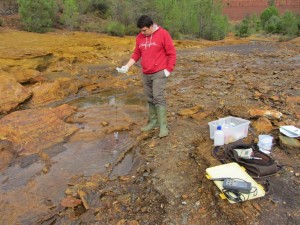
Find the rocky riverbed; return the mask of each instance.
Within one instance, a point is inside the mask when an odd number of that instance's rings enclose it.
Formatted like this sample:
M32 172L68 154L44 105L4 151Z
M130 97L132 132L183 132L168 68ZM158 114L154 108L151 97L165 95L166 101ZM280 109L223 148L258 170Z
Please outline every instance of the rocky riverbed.
M232 36L218 42L175 40L178 56L176 69L168 79L167 90L169 137L158 139L158 129L148 133L141 133L140 128L147 120L146 103L142 88L139 63L127 75L119 74L114 69L127 61L134 47L135 37L110 37L102 34L59 31L43 34L29 33L0 27L0 196L0 224L114 224L123 225L164 224L169 225L182 224L300 224L299 204L300 139L288 138L280 133L278 128L282 125L293 125L300 128L300 38L280 43L275 37L238 39ZM221 199L219 189L205 177L206 168L222 164L210 154L213 142L210 138L208 122L227 116L236 116L250 121L250 127L255 132L249 132L245 142L257 142L258 134L269 134L275 137L271 155L282 167L276 175L268 178L270 189L265 196L240 203L233 204ZM258 179L257 183L263 183L266 179Z

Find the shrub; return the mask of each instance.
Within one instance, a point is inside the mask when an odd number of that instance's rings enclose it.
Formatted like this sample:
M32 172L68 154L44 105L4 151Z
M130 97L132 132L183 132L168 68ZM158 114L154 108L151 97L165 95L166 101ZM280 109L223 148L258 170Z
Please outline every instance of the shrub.
M242 21L241 23L236 26L236 35L240 37L247 37L254 33L258 32L261 28L261 25L260 20L255 14L251 16L246 16Z
M288 36L280 36L278 41L280 42L284 42L292 40L294 37Z
M256 14L252 14L254 15L250 16L251 28L254 30L252 31L258 32L260 31L262 27L261 20Z
M125 25L122 25L124 24L117 22L113 21L111 22L107 25L106 32L111 35L113 36L117 36L122 37L125 35Z
M64 0L63 2L64 6L63 13L61 18L61 22L68 28L72 30L74 28L78 28L79 26L79 14L78 7L76 1L77 0Z
M141 14L139 13L142 13L142 8L144 4L144 2L148 2L146 1L132 0L130 1L112 1L110 14L111 16L111 20L120 22L126 26L128 26L132 24L136 25L137 19Z
M209 40L220 40L224 39L227 33L228 29L228 23L225 17L221 15L216 15L212 17L211 18L209 22L207 22L207 26L203 29L202 37Z
M106 28L105 25L96 21L92 21L90 22L86 22L82 23L80 27L79 26L79 30L87 32L96 32L101 33L106 32Z
M298 32L297 35L300 36L300 14L296 16L296 23L298 28Z
M282 17L281 16L282 24L282 29L281 33L285 35L292 36L293 36L297 35L298 31L298 26L296 17L292 12L286 11Z
M109 14L110 10L109 2L106 0L90 0L89 11L92 12L96 12L96 13L100 18L107 19Z
M49 31L53 26L55 20L55 16L57 9L57 5L55 0L18 0L19 7L19 11L25 30L29 31L42 33L45 32Z
M125 34L130 36L134 36L138 34L139 33L139 29L137 28L135 24L130 24L132 25L129 25L126 27Z
M249 24L249 20L250 19L246 18L242 20L242 22L236 25L236 35L240 37L246 37L250 36L251 32L250 34Z
M80 14L85 14L91 12L95 12L99 17L104 19L108 18L108 16L110 12L110 0L76 0L78 5L78 7Z
M276 16L279 17L279 11L275 6L271 6L269 7L262 12L260 16L261 22L263 29L264 29L267 22L272 16Z
M264 30L269 33L281 33L282 29L282 22L280 17L273 15L265 24L265 28Z

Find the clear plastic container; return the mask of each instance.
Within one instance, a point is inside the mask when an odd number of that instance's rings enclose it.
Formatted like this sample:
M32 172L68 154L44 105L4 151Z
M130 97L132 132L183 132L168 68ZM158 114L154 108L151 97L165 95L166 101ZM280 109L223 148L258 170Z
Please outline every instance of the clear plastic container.
M250 121L241 118L230 116L229 117L221 118L217 120L208 123L210 131L210 138L214 140L214 134L217 129L218 125L222 126L222 129L224 133L225 144L227 144L236 141L245 137L247 137L248 133L248 129L249 127Z

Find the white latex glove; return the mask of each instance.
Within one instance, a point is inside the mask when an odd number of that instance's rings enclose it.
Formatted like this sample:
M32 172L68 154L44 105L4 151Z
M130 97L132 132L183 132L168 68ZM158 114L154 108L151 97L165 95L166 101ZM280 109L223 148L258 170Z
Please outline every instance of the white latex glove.
M167 78L170 74L170 72L166 69L164 69L164 73Z
M127 73L129 68L128 66L122 66L121 68L117 67L116 70L120 73Z

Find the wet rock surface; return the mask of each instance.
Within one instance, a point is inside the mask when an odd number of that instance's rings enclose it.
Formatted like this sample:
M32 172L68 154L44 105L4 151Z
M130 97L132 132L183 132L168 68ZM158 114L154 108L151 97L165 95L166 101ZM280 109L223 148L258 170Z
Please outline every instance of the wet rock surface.
M13 147L17 150L18 155L28 155L32 154L37 153L41 150L51 146L57 143L63 142L65 138L69 136L79 129L74 125L64 123L63 119L69 116L74 113L74 109L67 105L62 105L58 107L53 109L30 110L17 111L10 114L6 116L0 120L1 127L0 131L0 135L3 140L7 140L13 143ZM26 120L23 118L27 118Z
M299 208L299 139L288 138L279 133L279 125L292 125L299 127L300 66L299 62L300 48L299 38L288 42L228 38L219 42L195 41L175 41L178 54L178 61L175 71L168 79L167 93L169 137L158 139L158 129L144 134L139 129L147 120L146 103L143 93L138 63L127 75L116 74L115 68L126 62L134 46L134 37L116 38L98 34L59 31L41 35L11 30L1 29L0 44L1 80L0 88L10 92L0 92L1 105L0 130L0 224L116 224L120 225L169 224L299 224L300 219ZM222 164L210 154L213 142L210 138L208 122L227 116L237 116L251 121L251 129L256 133L249 132L246 142L257 142L257 135L266 133L275 137L271 156L282 166L278 174L268 178L270 190L264 197L234 204L220 198L218 188L205 177L205 170L209 167ZM264 183L266 179L258 179L258 183ZM113 95L115 102L110 101Z
M28 90L25 89L25 88L6 72L0 70L0 89L1 93L0 98L1 102L0 111L2 113L6 113L12 110L13 110L21 103L32 96L32 93Z

